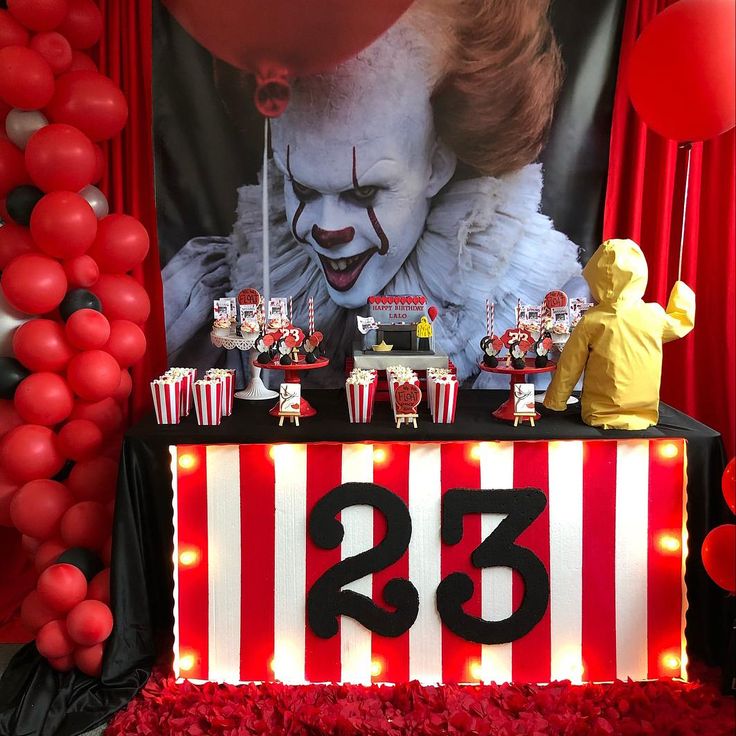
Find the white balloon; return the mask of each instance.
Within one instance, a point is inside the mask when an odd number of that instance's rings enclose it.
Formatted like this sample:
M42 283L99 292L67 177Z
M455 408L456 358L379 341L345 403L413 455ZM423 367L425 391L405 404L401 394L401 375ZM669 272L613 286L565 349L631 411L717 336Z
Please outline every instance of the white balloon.
M40 129L48 125L48 120L40 111L25 111L18 109L13 109L7 114L5 127L9 139L22 150L25 149L27 143L31 136Z
M104 194L96 187L90 184L84 187L79 193L90 205L98 219L100 219L108 215L109 211L109 204Z
M0 357L14 357L12 346L12 338L17 328L35 317L19 312L8 303L0 287Z

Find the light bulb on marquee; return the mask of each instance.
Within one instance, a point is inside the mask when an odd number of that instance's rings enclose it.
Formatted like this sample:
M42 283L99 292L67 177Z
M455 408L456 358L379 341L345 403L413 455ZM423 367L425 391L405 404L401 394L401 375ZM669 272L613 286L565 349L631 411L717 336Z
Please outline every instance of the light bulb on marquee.
M479 461L481 457L482 447L480 443L472 445L470 452L470 458L476 461Z
M669 651L661 656L661 662L664 668L671 670L679 670L681 665L681 661L679 657Z
M195 666L196 662L196 657L190 653L179 656L179 670L182 672L187 672L191 670Z
M662 458L669 459L675 458L679 454L679 450L678 445L672 442L665 442L659 444L658 448L659 454Z
M374 448L373 457L374 463L378 464L382 464L386 462L388 455L387 451L383 448Z
M470 677L471 681L485 682L483 667L481 662L477 660L470 660L468 666L468 670Z
M201 558L201 554L199 549L193 546L189 546L181 549L179 553L179 563L184 567L193 567L199 564Z
M378 677L382 674L383 668L383 664L381 660L377 658L371 659L371 677Z
M178 460L178 464L181 470L191 470L195 467L197 463L197 459L195 455L191 453L184 453L179 456Z
M678 537L671 533L661 533L657 540L657 545L660 551L664 553L676 553L680 551L682 546L681 540Z

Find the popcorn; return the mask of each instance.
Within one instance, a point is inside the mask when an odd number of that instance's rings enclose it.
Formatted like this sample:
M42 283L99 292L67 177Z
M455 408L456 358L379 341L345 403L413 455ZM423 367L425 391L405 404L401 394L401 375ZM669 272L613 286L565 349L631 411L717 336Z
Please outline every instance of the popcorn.
M224 386L224 382L216 377L212 377L199 380L194 382L194 398L197 420L199 425L218 425L221 423Z
M353 369L346 380L346 393L349 415L351 423L371 423L377 385L377 372L373 370Z
M176 379L181 379L181 394L180 398L181 414L182 417L189 416L191 411L192 399L192 387L197 375L197 368L188 368L172 367L163 374L163 377L172 377Z
M216 379L222 382L223 386L222 399L222 416L229 416L232 414L234 402L235 376L235 369L213 369L208 370L205 376L207 378Z
M181 398L182 382L181 378L177 378L165 376L151 381L151 387L157 423L160 424L179 424L181 417Z

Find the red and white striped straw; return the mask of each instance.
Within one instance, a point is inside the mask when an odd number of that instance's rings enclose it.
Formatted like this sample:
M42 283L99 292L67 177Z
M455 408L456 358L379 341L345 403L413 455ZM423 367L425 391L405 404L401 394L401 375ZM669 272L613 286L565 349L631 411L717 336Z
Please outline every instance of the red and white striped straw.
M490 330L488 333L490 336L494 336L495 310L495 304L496 303L492 302L490 308Z
M517 298L516 317L516 323L517 329L520 325L521 303L521 298Z
M293 325L293 309L292 298L290 295L289 299L289 303L288 305L289 311L289 323Z
M314 319L314 300L312 296L308 297L308 331L310 335L314 333L315 328Z
M486 309L486 334L491 336L491 320L490 311L491 309L490 304L490 300L486 299L485 303Z

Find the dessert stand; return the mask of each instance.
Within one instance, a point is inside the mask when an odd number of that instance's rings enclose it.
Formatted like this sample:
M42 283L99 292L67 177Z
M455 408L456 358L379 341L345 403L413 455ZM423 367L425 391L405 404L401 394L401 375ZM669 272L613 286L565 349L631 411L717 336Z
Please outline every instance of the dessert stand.
M505 374L510 376L510 389L509 398L492 413L499 420L513 422L515 421L514 407L514 385L520 383L526 383L526 376L532 374L539 374L554 371L557 365L550 360L544 368L536 368L534 358L525 358L525 367L522 369L516 369L505 365L505 357L499 360L499 365L494 368L487 365L481 361L479 364L481 369L486 372L500 374ZM534 416L535 420L541 419L541 415L537 412Z
M250 380L246 388L235 393L235 398L247 400L259 400L274 399L278 397L278 393L267 388L261 378L261 365L256 362L257 352L255 348L255 343L258 337L259 332L246 333L245 337L232 334L227 336L217 335L213 332L211 336L211 341L214 346L231 350L235 349L249 353L248 359L252 366Z
M292 383L301 384L301 379L300 374L304 371L317 369L325 367L329 364L329 359L325 358L321 358L313 363L307 363L304 356L300 354L297 361L287 365L283 365L279 363L278 359L265 364L259 364L254 360L251 364L257 368L269 370L279 370L284 371L285 377L284 379L285 383ZM317 411L306 400L302 395L300 406L300 417L310 417L316 415ZM268 412L273 416L279 416L279 407L278 403Z

